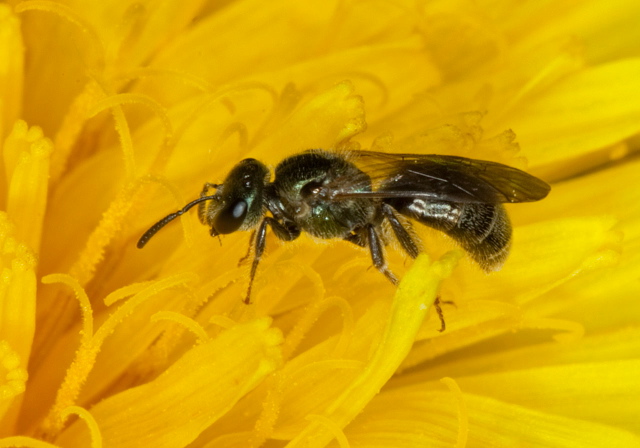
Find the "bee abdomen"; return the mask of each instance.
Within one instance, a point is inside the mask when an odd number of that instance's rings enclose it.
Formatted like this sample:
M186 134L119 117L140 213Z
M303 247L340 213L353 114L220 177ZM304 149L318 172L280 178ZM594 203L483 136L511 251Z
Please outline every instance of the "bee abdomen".
M410 200L402 199L391 199L386 201L399 212L423 224L444 232L456 241L472 258L484 270L488 272L500 269L508 255L511 238L511 224L504 208L501 204L436 202L414 198Z
M508 255L511 238L511 227L509 219L504 208L501 204L467 203L465 204L456 204L461 210L457 224L446 233L457 241L485 271L494 271L500 269Z

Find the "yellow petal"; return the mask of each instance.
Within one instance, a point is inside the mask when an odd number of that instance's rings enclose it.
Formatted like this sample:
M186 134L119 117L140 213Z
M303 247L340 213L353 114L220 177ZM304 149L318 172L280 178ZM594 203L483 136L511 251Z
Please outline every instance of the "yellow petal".
M20 22L13 13L10 6L3 3L0 7L0 46L1 50L0 55L0 142L4 141L5 137L19 116L22 104L23 72L23 54L24 50L20 30Z
M31 250L27 246L16 239L14 226L10 223L6 213L0 213L0 264L3 273L1 297L2 303L2 312L0 326L0 339L6 340L21 359L21 364L25 367L31 348L31 344L34 332L35 318L36 280L35 278L36 258Z
M25 391L28 377L25 360L16 353L6 340L0 340L0 375L2 379L0 382L0 417L5 418L8 410L12 404L16 410L19 403L13 400ZM8 420L15 418L10 414ZM10 423L5 420L3 424Z
M315 378L314 384L323 383L326 387L318 386L318 393L331 397L321 413L341 428L354 418L379 390L392 374L408 352L414 340L415 335L425 316L430 304L435 298L437 288L441 279L448 276L456 261L454 257L450 256L430 266L426 257L418 259L410 272L406 275L397 292L381 340L371 348L371 354L362 367L343 375L329 369L315 374L310 364L308 369L299 369L292 381L293 389L297 388L299 380L306 382ZM329 442L334 435L320 422L314 422L307 425L300 432L290 429L278 435L287 438L294 436L288 446L292 447L303 446L309 440ZM308 415L308 411L295 415L290 414L293 409L299 409L315 405L316 401L292 392L285 400L287 414L282 416L282 420L293 419L294 428L302 423L300 417ZM375 321L369 321L369 327L373 326ZM299 403L286 403L287 399ZM331 392L336 385L341 386ZM291 430L291 436L285 436Z
M640 162L632 159L625 162L581 176L554 185L551 193L544 201L511 208L513 220L516 225L565 217L613 216L618 222L618 228L637 238L638 230L635 223L640 217L640 210L630 205L640 201L640 190L636 184L638 170L640 170Z
M561 286L558 290L544 298L541 304L547 311L561 312L561 317L581 322L589 330L595 331L636 324L640 318L640 303L636 299L640 293L640 286L637 281L637 273L640 268L640 209L631 205L640 202L640 189L636 187L640 161L629 162L574 179L556 186L545 204L530 204L514 217L520 220L543 220L565 215L584 216L594 215L613 216L617 221L613 230L618 234L619 242L602 251L593 252L595 264L600 263L602 268L593 272L597 275L579 276ZM605 262L612 249L616 252L615 265L607 267ZM596 234L584 235L586 241ZM561 245L565 239L558 239Z
M268 156L267 161L273 163L281 160L282 155L278 159L268 160L277 154L283 154L279 148L287 148L290 153L313 148L329 149L335 147L337 143L343 142L367 129L364 113L364 105L361 97L357 95L351 83L346 81L337 84L333 87L313 96L286 119L285 123L262 143L261 147ZM296 131L303 128L305 132Z
M25 122L18 121L5 142L3 154L6 173L6 177L10 183L7 202L7 212L17 227L17 237L24 241L35 251L39 250L43 221L47 203L49 168L49 159L53 148L50 140L44 137L40 128L35 127L29 128Z
M633 104L640 27L633 26L639 6L615 0L612 7L596 0L549 3L497 0L487 5L468 0L420 3L414 1L305 3L289 0L274 3L252 0L145 3L26 0L13 3L22 23L6 30L24 38L24 89L15 104L23 104L26 121L36 123L57 142L49 195L26 184L35 177L46 184L44 164L33 160L38 176L31 176L18 162L31 154L25 144L4 147L1 186L11 193L0 198L19 223L14 240L33 246L43 230L38 273L74 273L84 324L67 288L43 286L39 292L37 334L29 361L31 377L22 400L23 376L12 383L0 434L48 435L59 446L239 446L327 444L377 446L500 446L637 445L635 415L638 330L612 332L640 321L640 219L637 175L640 165L623 158L636 149L637 109ZM247 253L247 233L213 239L193 212L168 226L143 252L134 247L136 239L150 225L198 195L205 181L220 182L238 160L252 156L273 165L288 155L310 148L354 150L370 143L378 150L463 155L523 166L517 143L539 173L562 179L595 166L602 172L562 183L541 203L508 205L514 224L513 251L502 272L487 276L465 259L451 273L452 259L431 264L405 259L391 247L385 258L399 277L414 265L390 303L395 287L371 266L370 253L345 241L323 246L304 235L292 244L280 244L271 233L255 282L254 306L243 305L249 267L235 262ZM425 248L431 256L447 252L454 245L440 233L426 231ZM448 331L440 334L431 301L437 294L457 305L444 307ZM437 379L454 375L461 389L447 393ZM603 164L611 158L630 168L623 170ZM15 437L2 443L36 443ZM112 302L130 295L132 299L112 307ZM49 196L44 224L38 222ZM42 207L18 208L29 201Z
M201 431L222 416L241 398L252 389L279 365L281 336L278 331L269 328L270 319L263 319L231 328L212 341L201 344L191 350L153 381L113 396L98 404L90 410L100 429L105 447L132 447L141 445L159 447L181 446L196 438ZM82 424L76 423L60 436L59 442L64 445L88 446L88 433Z
M465 393L464 400L469 416L469 432L467 446L494 448L521 446L542 446L552 448L581 448L587 446L609 446L632 447L640 446L640 438L636 435L618 428L579 419L569 418L541 412L491 398ZM383 393L374 399L369 408L344 430L352 446L383 447L454 447L459 431L454 397L450 394L425 390L417 386ZM334 442L328 446L335 448L339 446Z
M289 0L277 5L267 5L257 0L234 2L216 14L212 14L189 29L162 51L153 62L154 67L175 67L209 81L212 85L228 83L243 78L248 74L254 74L277 69L318 54L321 49L319 45L327 40L326 27L332 18L335 11L335 5L331 2L316 4L310 9L308 5ZM269 40L269 53L264 52L265 35ZM158 91L158 95L166 96L167 92ZM202 55L215 55L215 57L202 57ZM301 41L301 31L305 38ZM170 95L178 92L172 90Z
M25 64L23 114L29 122L38 124L46 135L54 135L66 114L68 105L82 87L78 82L55 82L62 79L83 78L88 65L93 65L88 60L95 56L96 50L92 46L94 39L92 33L83 33L88 30L74 22L75 17L70 17L60 10L65 8L53 2L25 1L16 6L16 11L21 13L20 17L23 22L22 32L29 49L25 56ZM78 57L80 52L83 56L90 55L84 60ZM57 36L53 39L42 39L47 36Z
M36 258L31 250L23 243L16 239L14 226L10 223L7 214L3 212L0 215L0 267L2 271L2 281L0 285L0 340L2 344L2 364L5 371L4 380L1 385L0 415L4 415L13 401L14 396L18 395L24 391L26 379L26 370L32 346L33 337L35 329L36 283L35 275L36 263Z
M581 295L561 293L558 289L580 278L591 279L590 274L611 266L618 262L621 239L620 232L612 229L616 221L609 217L595 218L577 218L569 220L544 221L536 224L515 227L512 253L501 271L487 275L481 272L467 261L461 262L461 268L444 284L443 293L444 300L453 300L457 305L457 309L446 307L445 312L448 331L431 340L436 335L434 322L428 322L418 336L425 341L417 343L403 365L406 368L501 334L526 328L543 326L548 329L581 333L580 326L557 322L537 321L541 316L548 316L563 310L569 315L572 308L581 302ZM446 291L453 291L448 297Z
M484 353L480 356L473 356L478 352L478 347L471 347L460 351L454 356L428 370L418 371L395 377L389 384L393 387L399 387L428 382L433 382L447 375L451 375L457 378L468 376L481 375L485 373L505 372L532 369L538 367L554 366L594 362L614 362L618 360L634 360L637 356L639 343L637 337L640 329L626 328L606 334L588 336L579 340L566 343L550 342L507 350L494 351L492 347L489 353Z
M640 130L640 107L629 92L640 91L640 59L629 59L591 68L567 77L522 105L510 117L512 127L518 136L521 145L527 149L531 166L540 168L544 167L547 174L558 177L565 173L568 164L575 159L634 135Z
M573 343L547 343L500 352L486 353L479 356L477 347L460 351L436 368L397 377L388 385L394 388L437 390L441 387L435 380L443 375L455 375L459 385L465 392L480 394L529 409L569 418L605 423L634 432L637 428L637 419L640 390L635 379L639 370L637 355L640 348L639 329L627 329L611 334L592 336Z
M142 64L153 52L157 45L161 44L168 40L177 32L187 26L202 5L202 0L195 0L177 3L169 2L150 6L139 3L131 3L124 1L114 1L109 3L73 2L73 7L95 30L96 34L104 46L106 61L117 67L121 65L127 68Z
M616 247L620 241L620 234L612 229L616 221L609 217L593 217L551 221L515 228L514 232L512 253L500 272L486 276L476 271L469 274L478 282L482 282L483 288L469 288L467 298L489 300L495 296L510 297L510 302L522 304L558 285L584 270L593 269L592 260L602 254L608 254L610 249Z
M293 81L302 91L319 86L330 85L348 79L355 87L357 94L362 96L368 107L368 121L379 119L381 114L392 114L413 100L416 92L430 88L440 83L440 73L424 52L423 41L417 37L388 44L358 46L304 61L277 71L264 74L261 78L271 85L280 86ZM412 70L398 71L395 67L409 66ZM389 86L396 86L390 96ZM403 133L402 128L393 132ZM383 132L389 132L387 127Z
M637 429L637 421L633 416L640 414L640 387L637 380L637 375L640 370L640 361L632 359L597 362L589 362L532 368L499 373L491 373L457 379L462 390L472 393L482 394L530 409L568 417L594 421L625 428L631 431Z
M504 20L505 29L508 34L517 36L520 44L525 44L529 50L543 43L568 37L576 37L580 39L585 58L590 63L595 64L637 55L637 43L640 39L640 31L633 25L640 11L637 3L624 0L615 0L604 4L597 0L590 0L577 3L549 4L533 1L521 2L506 0L496 7L498 19Z

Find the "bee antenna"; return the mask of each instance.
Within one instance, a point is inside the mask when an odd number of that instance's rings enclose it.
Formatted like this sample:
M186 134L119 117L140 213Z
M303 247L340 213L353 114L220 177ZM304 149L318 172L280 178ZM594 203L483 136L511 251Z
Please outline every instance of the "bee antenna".
M137 248L141 249L145 246L150 239L162 228L170 222L183 214L196 205L202 202L213 199L217 197L216 195L212 195L208 196L203 196L191 202L186 205L181 209L176 212L170 214L165 217L159 221L146 231L140 238L137 243Z

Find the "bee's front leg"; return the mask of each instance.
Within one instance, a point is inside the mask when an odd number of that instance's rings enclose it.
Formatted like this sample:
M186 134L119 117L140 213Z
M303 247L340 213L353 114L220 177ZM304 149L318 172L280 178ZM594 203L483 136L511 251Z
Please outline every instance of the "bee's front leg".
M249 304L251 303L251 295L253 282L256 274L258 265L264 251L266 244L266 235L267 225L271 226L274 233L278 238L284 241L291 241L297 238L300 234L300 230L296 227L292 225L288 226L271 217L264 217L255 233L254 251L255 250L254 256L251 267L249 284L244 303Z

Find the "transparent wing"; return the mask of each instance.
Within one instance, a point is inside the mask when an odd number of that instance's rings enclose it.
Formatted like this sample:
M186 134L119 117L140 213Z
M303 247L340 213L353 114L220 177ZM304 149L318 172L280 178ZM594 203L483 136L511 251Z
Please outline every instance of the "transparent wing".
M454 156L405 154L392 154L369 151L356 151L348 155L349 160L354 163L371 177L375 190L371 192L353 190L340 192L339 197L402 198L433 198L438 200L462 203L511 203L537 201L547 196L550 186L543 181L521 170L499 163Z

